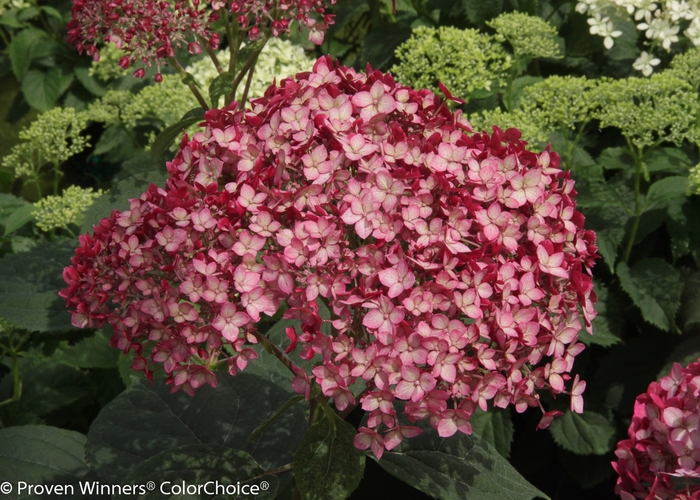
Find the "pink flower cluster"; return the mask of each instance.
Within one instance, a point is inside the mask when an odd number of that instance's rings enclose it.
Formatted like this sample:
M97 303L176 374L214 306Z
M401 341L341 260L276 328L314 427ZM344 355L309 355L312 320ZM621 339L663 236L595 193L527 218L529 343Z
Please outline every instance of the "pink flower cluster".
M206 40L212 48L217 48L220 36L210 30L210 23L218 19L216 12L207 13L205 9L199 9L200 0L192 0L192 7L188 6L188 2L173 3L161 0L73 0L72 19L67 25L68 41L75 44L80 53L84 51L95 60L99 60L98 42L111 42L127 54L120 61L120 66L126 69L137 61L150 66L154 61L160 68L161 60L175 55L174 49L186 44L189 52L193 54L203 52L198 38ZM142 67L134 72L135 77L144 77L145 71Z
M469 123L428 90L413 90L370 68L365 75L321 57L311 71L283 80L242 112L233 105L206 113L203 131L183 140L179 155L167 165L171 176L164 190L153 185L128 210L102 220L92 236L84 234L72 263L63 274L69 286L62 293L78 327L112 324L114 346L137 353L135 368L148 372L161 363L175 389L191 391L205 383L214 384L213 365L224 358L232 375L257 356L251 346L260 334L254 327L263 314L272 316L284 300L289 306L284 317L300 319L301 329L288 328L289 352L301 347L301 358L318 361L310 374L294 366L294 390L307 394L313 380L341 412L358 403L370 414L367 426L360 429L355 445L379 456L419 430L398 424L394 402L405 401L405 413L411 420L428 419L442 437L471 430L469 419L477 407L515 405L517 411L540 405L538 390L570 394L572 410L582 412L584 382L570 376L575 358L585 347L577 341L581 310L588 330L594 314L591 269L597 256L593 232L583 229L584 217L575 209L573 180L558 168L558 154L528 152L516 129L473 134ZM332 335L322 333L317 301L323 301L331 311ZM545 427L558 412L548 412L540 425ZM366 389L356 393L357 381Z
M633 418L628 432L629 438L620 442L615 453L619 459L612 464L620 477L617 482L616 491L624 500L645 499L700 499L700 423L700 360L684 368L675 363L670 374L650 384L646 392L636 398Z

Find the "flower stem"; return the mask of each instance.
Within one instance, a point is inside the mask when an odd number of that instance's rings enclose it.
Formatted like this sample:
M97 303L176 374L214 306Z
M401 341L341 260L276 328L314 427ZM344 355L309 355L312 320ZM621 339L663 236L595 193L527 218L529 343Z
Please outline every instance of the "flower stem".
M187 83L187 85L192 92L195 97L200 105L205 111L210 109L205 99L204 99L196 85ZM174 57L168 57L168 63L175 68L183 79L188 76L187 72L184 69Z
M642 171L643 156L640 151L634 151L630 143L630 152L634 159L635 163L634 188L635 203L634 220L630 234L623 256L623 262L627 263L629 259L639 226L642 212L640 188Z

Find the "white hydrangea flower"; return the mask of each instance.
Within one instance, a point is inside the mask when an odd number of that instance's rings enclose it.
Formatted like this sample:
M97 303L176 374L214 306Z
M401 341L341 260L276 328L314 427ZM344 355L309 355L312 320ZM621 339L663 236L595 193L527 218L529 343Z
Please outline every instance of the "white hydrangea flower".
M577 4L575 8L576 12L583 14L590 13L597 11L600 7L597 0L580 0Z
M604 38L604 45L607 49L611 49L614 44L614 38L618 37L622 35L622 31L618 30L614 30L614 26L609 16L601 17L600 13L596 12L593 18L589 18L587 21L590 26L589 32L594 35L598 35Z
M652 0L634 0L634 7L635 8L634 15L634 19L639 22L641 19L650 20L656 13L660 11L657 4Z
M700 17L695 17L692 21L689 27L684 33L687 38L696 46L700 46Z
M637 58L633 64L633 68L636 70L641 71L644 76L650 76L653 72L653 67L658 65L660 63L660 59L654 57L650 54L643 50L639 58Z

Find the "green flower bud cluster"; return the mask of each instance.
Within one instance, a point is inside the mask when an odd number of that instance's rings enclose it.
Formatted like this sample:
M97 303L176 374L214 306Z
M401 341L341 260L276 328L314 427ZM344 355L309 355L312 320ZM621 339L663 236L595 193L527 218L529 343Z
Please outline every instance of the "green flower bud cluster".
M584 77L562 76L551 76L540 82L525 88L519 100L521 108L527 112L538 109L543 112L539 126L549 133L559 130L576 130L579 125L589 122L592 118L592 113L598 104L594 97L597 81L588 79Z
M13 147L10 154L3 158L2 166L12 168L16 177L38 177L39 169L49 163L55 168L74 155L80 153L88 146L89 137L81 135L87 124L87 114L77 112L72 108L55 108L42 114L26 128L19 133L19 138L26 142L20 143Z
M410 39L400 46L395 53L400 63L391 69L398 81L414 88L427 88L438 91L438 83L442 83L456 96L468 101L471 93L477 90L490 90L494 87L503 86L512 63L511 57L505 50L492 36L473 29L462 30L451 27L430 28L421 26L415 29Z
M500 15L486 24L494 29L497 33L496 39L500 41L507 41L512 47L516 58L520 60L530 60L536 58L562 58L563 56L555 39L557 32L556 28L541 18L520 12L509 12Z
M694 47L683 53L677 54L671 62L670 68L664 72L685 81L696 89L700 86L700 47Z
M105 82L117 79L129 75L129 71L119 66L119 61L125 54L112 43L109 43L100 49L100 57L99 61L94 61L89 69L89 75L97 78Z
M86 112L89 120L96 122L103 123L107 125L117 125L123 123L122 112L135 97L131 92L123 90L109 90L105 96L91 104L88 108Z
M549 133L541 127L541 123L545 121L546 112L544 110L537 108L526 110L519 108L511 112L507 112L498 108L491 110L486 110L469 116L469 120L475 131L486 131L490 133L493 125L497 126L503 130L510 128L517 128L521 131L522 135L521 139L528 142L530 149L542 149L547 143L549 139Z
M599 104L595 115L600 121L601 127L617 127L631 144L641 150L647 147L654 147L662 142L673 142L678 145L685 140L697 142L698 131L695 122L700 106L696 90L687 83L669 72L653 74L650 78L631 77L619 80L605 79L600 82L595 94Z
M38 201L34 205L37 209L34 213L35 224L42 230L48 232L56 229L63 228L68 229L69 225L79 225L82 220L84 211L93 203L95 199L102 195L101 190L95 192L92 188L83 188L76 186L70 186L64 190L60 196L56 196L50 195Z

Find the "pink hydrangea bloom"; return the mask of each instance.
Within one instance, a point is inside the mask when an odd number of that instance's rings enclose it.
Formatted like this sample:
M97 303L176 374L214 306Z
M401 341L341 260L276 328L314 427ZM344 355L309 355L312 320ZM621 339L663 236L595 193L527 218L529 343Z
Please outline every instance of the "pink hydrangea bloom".
M646 392L636 398L632 420L628 433L630 438L619 442L615 453L618 458L612 465L619 475L616 490L623 500L646 499L700 499L700 485L697 480L700 476L700 360L684 367L675 362L670 374L650 384Z
M591 270L596 258L595 235L583 228L584 217L575 209L573 180L558 168L558 154L528 152L516 129L475 134L459 111L453 113L432 91L406 88L379 71L356 72L327 58L318 59L312 71L283 80L242 111L230 106L205 113L204 131L184 139L177 157L167 165L171 177L163 189L152 185L128 210L103 220L92 235L83 235L75 258L64 274L68 287L62 293L78 327L108 323L114 328L113 345L137 353L137 368L148 372L161 364L175 389L195 390L189 374L211 383L202 373L226 357L232 375L253 358L257 320L274 314L283 300L290 306L284 317L300 319L300 331L287 331L290 353L299 347L303 358L317 361L311 374L296 369L294 390L306 394L314 381L340 411L360 403L369 416L355 444L378 455L418 432L416 427L398 425L395 403L402 399L406 416L413 421L425 419L443 436L471 432L470 417L477 408L514 406L518 412L541 405L538 391L572 394L572 410L582 412L584 381L570 381L574 357L584 349L576 337L582 326L579 309L588 332L595 314ZM332 335L322 333L317 301L324 301L332 312ZM533 217L548 228L547 233L527 230ZM350 390L359 379L367 386L360 395ZM558 412L548 412L540 427L545 427ZM526 185L524 195L510 195Z

